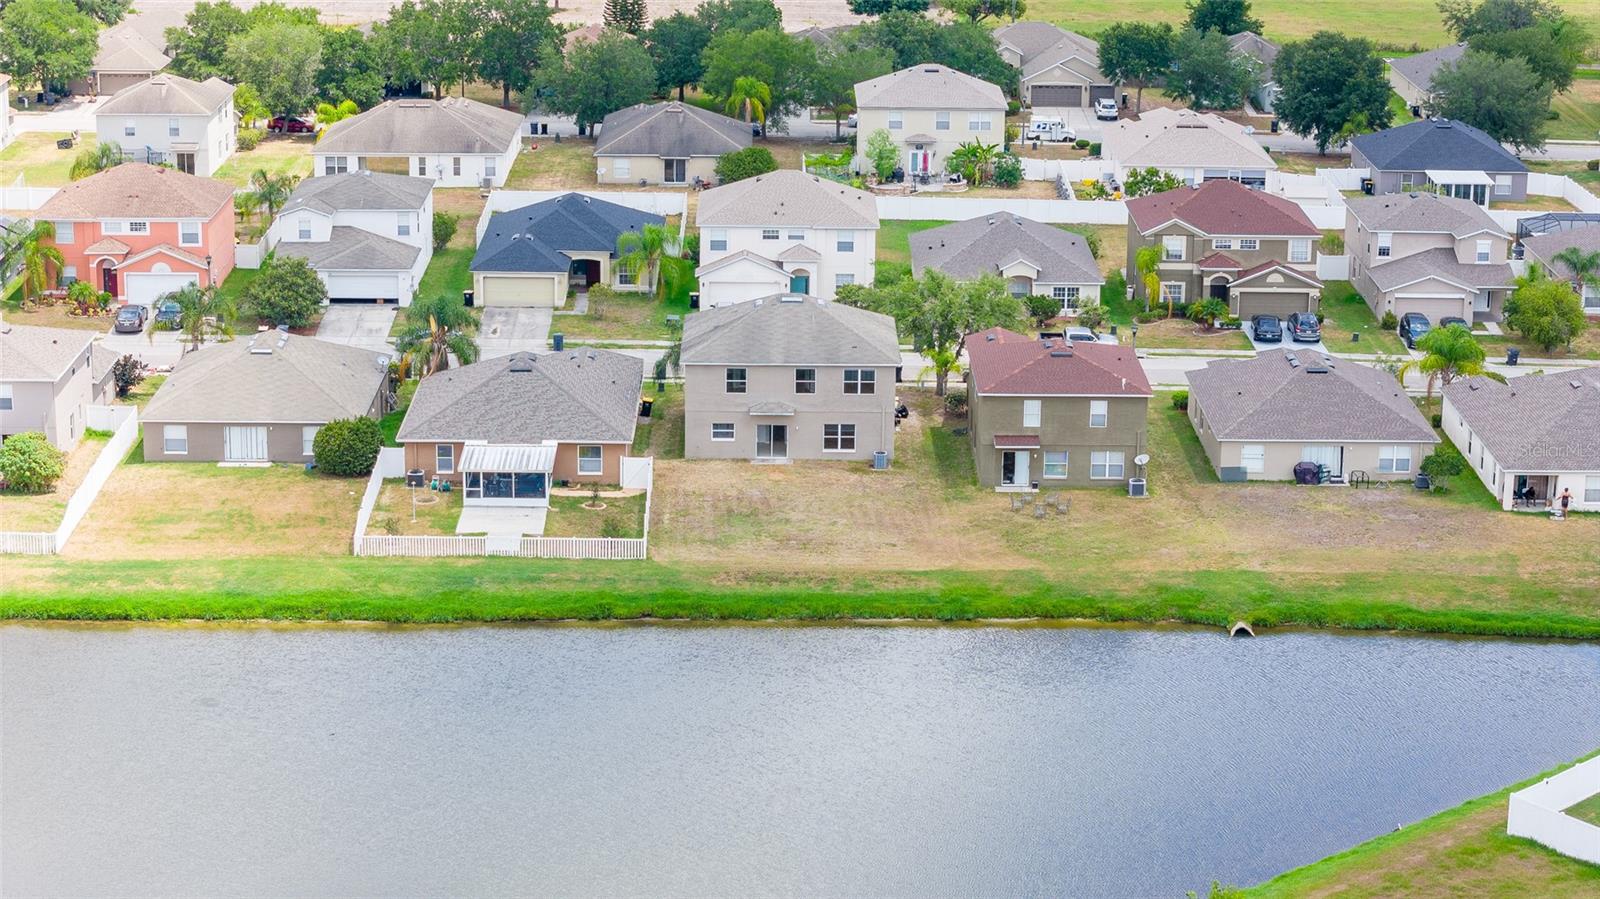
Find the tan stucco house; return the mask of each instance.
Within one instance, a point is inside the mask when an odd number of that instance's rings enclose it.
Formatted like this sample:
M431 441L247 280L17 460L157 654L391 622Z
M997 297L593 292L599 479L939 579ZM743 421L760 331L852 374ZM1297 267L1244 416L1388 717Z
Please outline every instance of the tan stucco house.
M52 445L67 451L79 444L87 424L88 406L108 402L112 394L110 368L117 355L94 343L95 332L19 325L0 321L0 439L26 432L41 432Z
M1408 56L1387 59L1389 82L1395 93L1399 95L1413 115L1418 115L1431 99L1433 94L1433 77L1442 66L1455 63L1466 53L1468 46L1466 42L1459 42Z
M563 307L570 291L600 285L627 292L646 289L633 272L617 264L619 236L628 232L639 233L646 224L662 225L665 218L579 193L569 193L517 209L494 213L484 232L470 267L477 306L506 306Z
M1125 181L1130 170L1152 168L1169 173L1193 187L1213 180L1234 180L1258 189L1269 188L1270 174L1277 169L1277 163L1242 125L1212 113L1161 107L1147 110L1137 119L1123 119L1104 129L1102 140L1102 155L1119 181Z
M1443 389L1442 428L1465 457L1472 470L1506 510L1545 511L1567 490L1572 491L1571 510L1600 513L1600 369L1587 368L1574 371L1524 375L1502 383L1480 376L1455 381Z
M990 274L1003 278L1011 295L1022 297L1032 295L1048 296L1060 301L1062 315L1075 315L1081 307L1099 302L1099 291L1105 280L1084 236L1007 212L999 212L914 233L909 237L913 276L920 277L928 270L939 271L959 281L973 281Z
M1468 321L1498 321L1514 277L1507 259L1511 238L1483 208L1471 201L1423 192L1348 199L1345 244L1351 263L1351 281L1377 317L1391 311L1398 317L1415 311L1436 324L1442 316L1460 317Z
M594 152L597 181L603 184L652 184L666 186L710 185L716 183L715 167L720 155L751 147L751 125L687 103L670 101L636 105L608 114L599 129Z
M1019 69L1020 98L1023 103L1037 110L1048 108L1089 108L1098 99L1115 99L1116 85L1099 70L1099 47L1096 41L1046 22L1020 21L998 27L992 32L998 52L1007 63Z
M868 164L862 154L873 132L886 129L896 143L898 166L909 175L943 174L951 153L961 144L972 141L1001 145L1005 142L1006 97L1000 87L944 65L929 63L910 67L854 85L858 114L856 167L865 168Z

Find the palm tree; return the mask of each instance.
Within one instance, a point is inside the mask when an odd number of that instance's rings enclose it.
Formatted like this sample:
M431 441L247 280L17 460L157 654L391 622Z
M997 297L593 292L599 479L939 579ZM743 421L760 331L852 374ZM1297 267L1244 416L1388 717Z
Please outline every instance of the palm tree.
M478 348L472 337L478 326L477 312L466 307L461 295L437 295L430 300L416 300L405 311L407 326L395 340L395 346L401 356L403 376L415 372L421 378L449 368L452 354L462 365L470 364L478 359Z
M258 169L251 176L251 185L260 203L266 205L270 217L275 217L277 212L282 208L298 183L299 177L291 174L272 174L263 169Z
M1135 254L1135 268L1145 292L1145 311L1149 311L1154 300L1160 292L1160 279L1156 270L1162 258L1162 247L1153 244L1139 248ZM1172 316L1172 304L1169 298L1168 317Z
M1447 327L1430 331L1417 341L1417 347L1425 354L1419 359L1412 359L1397 368L1396 376L1402 383L1408 373L1415 371L1427 375L1427 400L1431 402L1435 382L1447 386L1458 378L1482 375L1503 381L1503 377L1486 369L1484 364L1485 351L1464 325L1452 324Z
M658 297L664 280L659 276L661 263L673 239L664 225L646 224L638 232L628 231L619 234L617 246L617 264L635 275L635 281L643 284L652 297ZM638 276L641 272L646 276L641 282Z
M213 285L204 287L191 283L160 298L162 302L171 301L178 305L179 313L176 328L184 337L190 351L198 350L207 339L223 340L234 336L234 323L238 315L237 304L233 298L224 294ZM155 328L149 330L150 340L154 341Z
M7 227L0 239L0 272L8 278L14 270L22 273L22 299L25 303L37 294L52 287L51 267L58 273L64 269L64 257L53 243L56 232L52 222L41 220L21 220Z
M950 155L949 162L957 166L974 187L980 186L986 173L998 154L998 145L986 144L980 141L962 142Z
M768 85L753 77L741 76L736 78L725 106L726 112L731 115L737 111L741 112L746 122L764 121L771 102L771 91Z
M1575 288L1581 296L1585 286L1600 288L1600 251L1585 252L1576 247L1569 247L1554 255L1553 261L1563 264L1573 272L1572 280Z
M1209 330L1214 329L1216 320L1226 316L1230 310L1226 301L1215 298L1208 298L1193 303L1189 308L1189 318L1197 324L1203 324Z
M70 180L80 180L120 164L124 161L124 154L119 144L114 141L108 141L91 148L85 147L74 160L69 173Z

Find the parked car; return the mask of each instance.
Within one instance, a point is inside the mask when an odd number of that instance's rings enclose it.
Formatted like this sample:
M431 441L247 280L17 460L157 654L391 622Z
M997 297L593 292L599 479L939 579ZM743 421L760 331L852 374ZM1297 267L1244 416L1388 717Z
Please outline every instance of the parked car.
M1415 348L1417 340L1421 339L1431 328L1429 319L1424 314L1412 312L1401 316L1397 330L1398 334L1408 348Z
M1075 131L1066 125L1060 117L1032 117L1027 125L1026 139L1056 142L1076 141Z
M146 324L148 316L148 308L142 305L130 304L120 308L117 313L114 325L114 330L119 333L138 333L142 332Z
M1320 325L1315 314L1308 312L1296 312L1289 315L1285 323L1288 333L1292 340L1298 342L1317 342L1321 340Z
M1283 337L1283 330L1280 320L1277 316L1268 314L1259 314L1251 317L1251 329L1253 338L1260 342L1281 342Z
M850 128L854 128L858 127L858 113L852 113L848 115L846 122L846 126Z
M1470 331L1472 326L1463 318L1459 317L1450 316L1448 317L1443 317L1439 320L1438 327L1441 329L1447 328L1453 325L1459 325Z
M1099 338L1097 334L1090 328L1081 326L1073 326L1065 329L1063 336L1069 341L1098 342Z
M1094 102L1094 109L1097 120L1113 121L1117 119L1119 111L1115 99L1111 98L1100 98Z
M292 117L278 116L269 121L269 130L274 132L294 134L299 133L315 133L315 124L301 117Z
M178 328L181 308L177 302L168 300L161 303L152 320L152 326L157 329L163 329L174 330Z

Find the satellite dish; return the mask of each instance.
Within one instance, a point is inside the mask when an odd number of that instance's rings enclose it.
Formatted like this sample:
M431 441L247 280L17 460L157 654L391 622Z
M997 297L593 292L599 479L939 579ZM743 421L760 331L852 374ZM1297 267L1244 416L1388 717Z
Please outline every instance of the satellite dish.
M1142 453L1135 456L1134 461L1136 465L1141 466L1147 465L1150 460L1150 455Z

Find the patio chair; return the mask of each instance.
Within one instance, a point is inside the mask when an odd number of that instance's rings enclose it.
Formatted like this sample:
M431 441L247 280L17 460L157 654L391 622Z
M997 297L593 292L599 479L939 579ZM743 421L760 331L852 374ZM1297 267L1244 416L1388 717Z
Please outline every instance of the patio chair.
M1013 512L1020 511L1026 504L1026 498L1023 494L1017 493L1011 493L1011 507Z
M1037 519L1044 519L1047 515L1044 502L1043 501L1034 504L1034 517Z
M1072 502L1071 498L1067 498L1064 502L1058 499L1058 504L1057 508L1059 515L1065 517L1069 515Z

